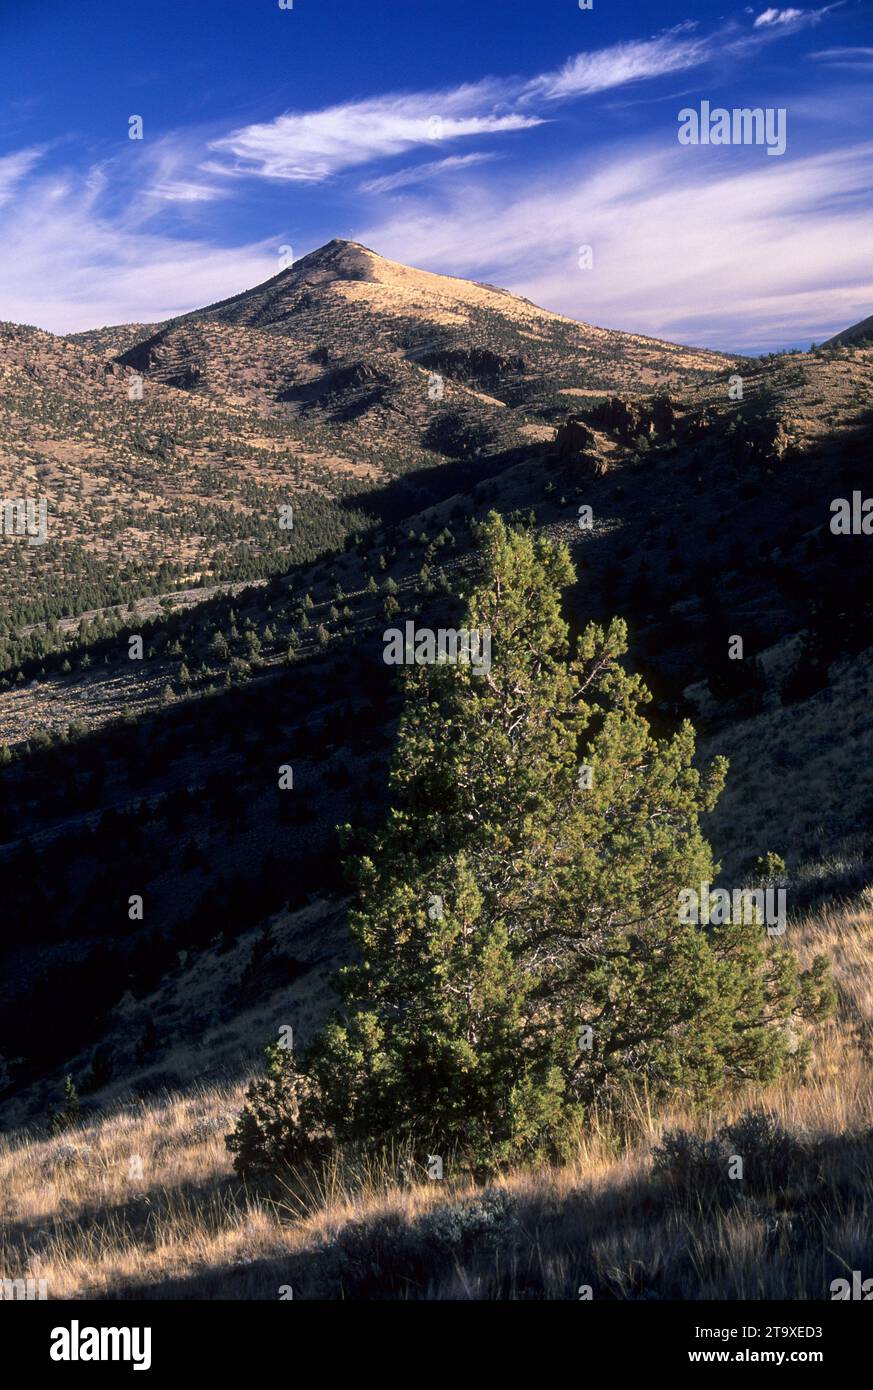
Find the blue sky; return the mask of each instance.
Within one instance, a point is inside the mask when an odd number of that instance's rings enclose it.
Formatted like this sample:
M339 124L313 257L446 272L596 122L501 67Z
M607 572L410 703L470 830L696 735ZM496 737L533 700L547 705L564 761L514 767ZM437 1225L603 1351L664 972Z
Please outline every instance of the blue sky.
M809 7L600 1L583 11L575 0L295 0L287 11L273 0L159 0L123 5L112 0L0 0L0 317L63 332L117 322L157 320L233 294L276 273L286 245L296 258L335 236L357 239L388 257L444 273L491 281L581 320L698 344L752 352L810 344L873 311L873 4L864 0ZM680 109L711 106L785 108L788 148L775 158L761 145L682 146L677 139ZM143 140L127 138L133 115L143 118ZM591 246L591 268L579 268L582 245Z

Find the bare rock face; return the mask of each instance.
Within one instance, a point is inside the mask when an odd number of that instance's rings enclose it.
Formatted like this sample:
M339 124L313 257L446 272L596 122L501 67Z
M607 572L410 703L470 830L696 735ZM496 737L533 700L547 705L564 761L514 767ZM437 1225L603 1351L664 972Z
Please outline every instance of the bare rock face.
M743 429L738 432L737 445L746 457L759 460L765 463L781 462L792 447L792 437L786 421L780 415L748 423Z
M579 417L569 417L565 423L558 428L555 441L555 451L559 459L579 465L587 477L602 477L607 470L605 462L598 454L595 436L589 427Z
M594 434L580 418L571 416L558 428L555 441L555 449L559 458L576 458L594 447Z
M501 381L506 378L525 371L526 363L522 354L502 354L482 347L437 349L417 354L416 360L424 366L447 374L462 381L488 383Z
M659 436L669 436L672 432L676 418L674 407L668 395L662 395L645 402L630 401L615 395L594 408L590 417L615 433L626 443L642 436L650 439Z

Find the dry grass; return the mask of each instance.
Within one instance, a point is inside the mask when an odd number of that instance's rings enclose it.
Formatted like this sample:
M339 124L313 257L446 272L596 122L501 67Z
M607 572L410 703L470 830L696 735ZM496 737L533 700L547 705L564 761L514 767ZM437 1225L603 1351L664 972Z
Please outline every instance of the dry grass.
M716 808L705 824L708 837L717 847L726 883L742 873L751 845L771 848L789 860L792 894L816 883L839 893L853 892L864 877L870 842L869 821L873 779L869 771L873 757L873 736L869 716L873 685L873 649L833 664L827 687L804 701L785 706L777 704L758 715L717 731L701 742L701 760L706 761L717 753L727 757L730 765L727 784ZM775 648L767 660L779 660Z
M873 1246L867 1230L873 1174L870 1048L873 1023L873 906L864 896L854 905L827 909L795 928L802 957L824 950L832 956L840 993L839 1016L818 1035L808 1076L740 1096L717 1113L654 1112L642 1098L624 1117L591 1114L573 1161L564 1167L512 1173L484 1191L462 1178L431 1182L401 1154L340 1160L323 1175L289 1174L288 1182L269 1191L248 1188L235 1178L222 1140L242 1102L242 1087L216 1087L124 1108L54 1136L12 1135L0 1148L0 1173L4 1226L0 1242L0 1278L45 1277L49 1297L276 1298L290 1285L296 1297L573 1298L587 1284L596 1298L827 1298L830 1280L852 1269L873 1270ZM666 1130L682 1127L711 1136L723 1122L758 1104L769 1109L802 1143L798 1165L780 1181L756 1181L754 1164L728 1194L654 1179L650 1154Z

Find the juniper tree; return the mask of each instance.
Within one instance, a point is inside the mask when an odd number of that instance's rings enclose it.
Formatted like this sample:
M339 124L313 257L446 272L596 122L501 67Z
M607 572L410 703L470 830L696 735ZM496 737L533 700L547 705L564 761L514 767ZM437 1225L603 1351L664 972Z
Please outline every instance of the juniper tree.
M685 722L672 738L654 738L644 712L650 694L622 665L628 639L623 622L586 626L572 647L560 595L575 577L567 549L510 529L493 514L479 532L479 570L467 587L465 628L491 630L491 669L447 662L405 668L405 702L390 779L392 806L388 820L351 865L358 899L350 920L360 957L338 977L344 1009L322 1032L306 1055L307 1103L340 1140L396 1140L408 1136L470 1151L477 1161L499 1162L532 1145L557 1146L595 1098L609 1099L644 1081L650 1093L708 1097L725 1085L772 1078L787 1059L791 1017L822 1011L829 999L824 963L802 978L792 955L751 921L710 928L679 920L679 891L714 879L717 870L698 821L715 804L727 771L723 758L698 772L693 728Z
M361 908L354 926L365 957L359 969L347 972L342 988L350 1007L350 1017L331 1022L310 1051L309 1070L321 1099L320 1117L338 1134L351 1139L426 1137L495 1161L508 1158L522 1143L555 1134L560 1126L562 1079L546 1048L523 1044L526 997L530 982L513 957L505 924L487 913L471 867L462 852L442 866L438 880L442 894L427 892L434 880L429 872L400 872L377 885L383 907ZM396 928L388 949L388 917L393 915ZM362 878L377 883L365 863Z

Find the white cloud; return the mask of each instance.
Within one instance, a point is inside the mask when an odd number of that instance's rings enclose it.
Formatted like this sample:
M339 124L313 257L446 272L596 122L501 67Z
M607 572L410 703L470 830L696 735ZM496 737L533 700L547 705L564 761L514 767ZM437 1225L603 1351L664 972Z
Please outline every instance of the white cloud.
M212 201L226 196L226 190L213 186L198 184L183 180L177 180L168 182L156 184L146 189L146 195L168 202L197 202Z
M696 33L696 23L689 21L648 39L623 42L573 56L558 70L527 79L486 79L449 90L386 94L307 112L286 112L272 119L241 127L210 142L212 156L200 164L200 171L215 176L252 176L303 183L319 183L342 171L406 153L415 148L466 139L521 131L542 124L545 116L536 113L535 103L566 101L691 69L714 59L723 51L744 55L799 24L817 21L827 10L808 11L767 9L755 20L753 29L773 31L756 33L733 24L705 37Z
M503 84L487 81L451 90L393 95L346 103L310 113L286 113L270 121L243 127L211 143L210 148L223 158L206 162L201 168L211 173L250 174L298 182L321 182L337 172L382 158L403 154L420 145L438 146L457 139L518 131L541 124L541 118L506 110Z
M213 201L229 196L230 190L226 181L208 183L190 173L202 154L202 142L192 130L182 133L171 133L155 141L132 145L124 154L128 157L115 159L110 166L113 186L117 187L122 197L129 196L129 220L133 226L161 213L161 204L175 205L179 208Z
M842 0L837 3L815 10L807 10L791 7L781 9L774 7L769 7L757 16L753 25L755 29L776 27L797 28L817 24L829 11L840 7Z
M8 201L24 177L38 163L44 152L44 147L34 146L0 158L0 207Z
M824 63L829 66L846 70L867 71L873 68L873 47L839 47L815 52L809 55L813 59Z
M815 59L825 60L858 58L862 59L873 58L873 47L844 46L813 52L810 56Z
M863 202L873 178L873 144L770 167L749 164L742 149L727 169L723 163L706 169L688 150L662 151L629 147L614 151L593 171L588 163L563 171L560 185L548 178L478 192L421 199L403 212L359 230L359 238L386 256L426 268L501 284L547 307L599 325L715 347L741 348L821 338L866 314L873 299L873 223ZM578 269L578 247L593 245L594 269Z
M493 160L495 155L478 152L462 156L453 156L400 170L393 174L364 182L359 186L361 192L375 195L384 194L405 187L428 182L431 178L460 171Z
M0 238L4 253L0 261L0 301L5 319L29 323L60 333L121 322L161 320L217 300L243 287L254 285L278 272L278 244L263 242L232 248L218 248L202 240L146 233L126 207L111 215L100 209L106 181L102 170L85 179L55 174L36 177L0 210ZM0 188L5 173L16 166L0 160Z
M650 79L698 65L711 57L711 41L688 37L689 24L652 39L622 43L571 58L560 70L527 80L486 79L451 90L390 94L309 112L287 112L271 120L242 127L210 143L214 156L199 166L210 175L250 175L306 183L322 182L337 172L430 145L474 137L515 132L542 124L544 118L531 112L531 104L538 99L553 101L594 94L644 79Z
M783 24L790 23L802 17L803 13L800 9L790 8L783 10L769 8L758 15L754 22L754 28L776 24Z
M538 94L553 100L593 94L643 79L649 79L697 66L712 57L710 43L702 38L681 38L677 30L653 39L621 43L589 53L581 53L572 58L557 72L535 79L527 91L531 95Z

